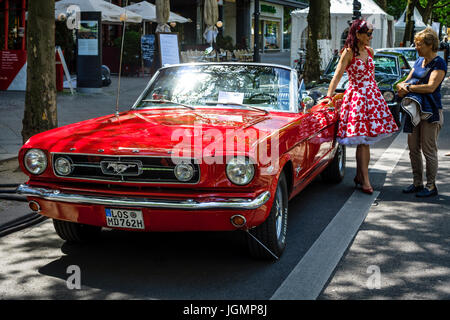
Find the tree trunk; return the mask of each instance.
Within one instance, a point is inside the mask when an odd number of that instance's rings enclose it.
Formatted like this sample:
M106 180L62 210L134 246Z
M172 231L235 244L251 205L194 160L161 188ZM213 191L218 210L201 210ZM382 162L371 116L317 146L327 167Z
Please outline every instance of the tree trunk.
M378 0L376 1L378 5L379 5L382 10L386 12L387 10L387 0Z
M317 0L313 1L310 1L309 11L307 19L308 23L308 38L306 46L306 58L304 76L305 82L309 83L310 82L319 80L320 76L321 57L325 57L329 56L325 52L321 52L319 49L318 41L327 40L329 43L331 39L330 20L330 0Z
M405 27L405 31L403 39L403 46L407 46L408 42L410 42L413 34L414 21L413 19L414 9L416 5L417 0L408 0L407 3L406 16Z
M55 4L54 0L46 0L44 1L28 1L27 42L27 77L25 103L22 134L24 144L32 135L57 127L56 87L55 72L55 20L54 16Z
M422 7L420 3L417 3L417 8L422 17L422 19L425 24L430 24L431 26L431 17L433 9L433 6L440 0L428 0L425 7Z
M423 14L422 15L423 22L426 24L430 24L431 26L431 17L433 9L433 5L437 3L438 0L432 1L433 0L429 0L426 6Z

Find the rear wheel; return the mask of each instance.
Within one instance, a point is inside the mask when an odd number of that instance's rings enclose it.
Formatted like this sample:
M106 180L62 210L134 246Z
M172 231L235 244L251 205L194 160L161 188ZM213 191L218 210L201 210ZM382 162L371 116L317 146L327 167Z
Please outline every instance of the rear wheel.
M279 178L275 196L269 216L262 224L248 231L261 242L278 257L280 257L284 250L286 245L287 221L288 215L288 196L286 178L283 172ZM249 251L252 257L260 259L274 259L274 257L263 247L249 235L248 240L248 245Z
M345 173L346 150L344 145L339 144L335 155L332 161L322 173L321 175L324 180L328 182L338 183L343 180Z
M101 227L82 224L71 222L53 219L53 223L55 230L60 237L60 238L69 242L80 243L90 241L98 237L101 231Z

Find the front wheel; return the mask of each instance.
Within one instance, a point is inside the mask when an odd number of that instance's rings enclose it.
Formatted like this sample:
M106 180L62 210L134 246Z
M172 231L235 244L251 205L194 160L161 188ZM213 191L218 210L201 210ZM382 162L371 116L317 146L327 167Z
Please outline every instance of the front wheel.
M285 249L286 243L287 224L288 212L288 196L286 178L283 172L279 178L275 196L269 216L262 224L248 231L254 236L279 258ZM260 244L251 237L249 235L248 240L248 245L249 251L252 257L260 259L274 259L274 257Z
M62 239L72 243L80 243L87 242L94 239L99 235L101 231L101 227L82 224L71 222L53 219L53 223L55 230L60 237Z

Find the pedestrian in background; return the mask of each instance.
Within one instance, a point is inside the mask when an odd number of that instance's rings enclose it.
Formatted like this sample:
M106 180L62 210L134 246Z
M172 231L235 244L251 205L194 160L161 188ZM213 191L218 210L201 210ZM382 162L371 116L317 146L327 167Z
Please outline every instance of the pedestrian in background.
M370 160L370 145L394 133L398 128L384 98L381 93L375 80L374 71L375 66L373 60L374 50L369 47L373 31L373 26L364 20L355 20L351 26L344 47L341 51L341 56L334 75L330 83L326 97L320 102L330 102L333 94L345 71L347 72L349 80L341 105L337 140L340 144L351 145L357 145L356 151L357 173L354 179L355 186L360 186L364 193L373 194L373 189L369 180L368 168Z
M450 47L450 44L448 42L448 38L446 35L443 40L440 44L440 49L444 50L444 59L446 63L448 63L448 59Z
M438 195L438 190L435 183L438 167L438 150L437 143L439 132L444 122L440 91L442 82L447 71L447 65L445 60L438 56L437 52L439 48L439 39L436 33L433 29L428 27L415 35L414 40L419 57L407 78L397 86L399 96L403 97L407 95L417 103L420 118L418 124L414 126L410 117L407 117L404 127L404 131L409 133L408 140L409 152L413 175L413 183L402 191L405 193L416 193L416 197L428 197ZM426 173L427 183L425 187L423 185L423 164L422 153L426 161ZM420 80L414 84L409 84L408 81L414 78ZM431 115L426 120L424 116L427 113Z

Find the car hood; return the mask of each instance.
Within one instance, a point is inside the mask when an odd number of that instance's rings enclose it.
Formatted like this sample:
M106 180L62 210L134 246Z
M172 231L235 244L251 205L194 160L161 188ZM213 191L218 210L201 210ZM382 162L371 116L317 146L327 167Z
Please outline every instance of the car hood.
M191 143L198 147L199 143L204 147L210 144L213 139L227 135L244 135L251 138L245 143L253 145L288 123L286 117L270 114L266 115L262 112L233 109L227 110L220 109L204 110L181 110L177 109L155 110L145 109L147 110L132 110L122 113L118 116L110 115L81 122L50 130L33 136L23 147L39 148L54 152L70 152L92 154L97 154L101 151L105 154L131 154L136 155L137 149L141 155L167 154L182 143ZM226 150L226 139L223 139L223 150Z

